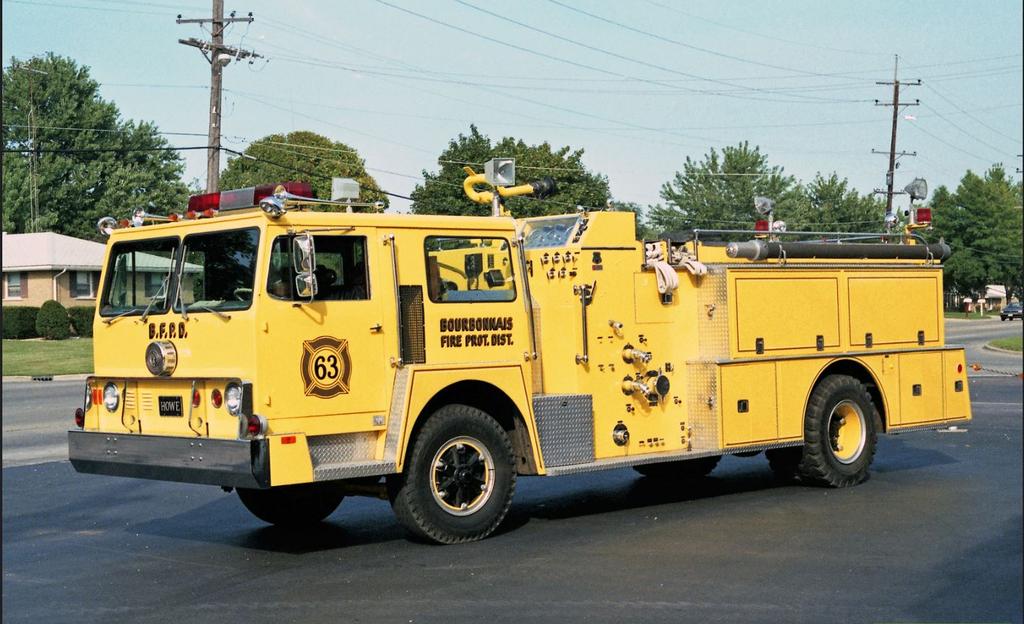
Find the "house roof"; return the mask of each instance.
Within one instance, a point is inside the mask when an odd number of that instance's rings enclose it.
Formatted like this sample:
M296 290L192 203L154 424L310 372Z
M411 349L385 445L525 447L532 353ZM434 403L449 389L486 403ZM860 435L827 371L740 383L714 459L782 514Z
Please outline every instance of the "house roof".
M64 269L99 271L102 266L106 245L51 232L20 234L2 234L2 271L20 271Z

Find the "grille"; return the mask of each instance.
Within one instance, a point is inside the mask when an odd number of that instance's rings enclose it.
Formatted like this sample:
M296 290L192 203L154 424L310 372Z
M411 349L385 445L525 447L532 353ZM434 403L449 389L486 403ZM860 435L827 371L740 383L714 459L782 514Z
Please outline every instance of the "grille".
M402 360L406 363L425 363L425 337L423 297L422 286L400 286L400 298L402 325Z

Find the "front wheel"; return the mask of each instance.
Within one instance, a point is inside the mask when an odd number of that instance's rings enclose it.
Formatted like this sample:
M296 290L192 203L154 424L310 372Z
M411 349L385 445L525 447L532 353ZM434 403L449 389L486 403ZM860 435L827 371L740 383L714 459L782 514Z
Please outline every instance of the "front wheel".
M449 544L480 540L491 534L503 520L511 504L516 478L512 445L504 429L486 413L470 406L454 404L442 407L430 417L417 436L403 473L389 477L388 486L393 508L399 521L417 537L438 543Z
M811 395L805 416L805 444L798 472L801 479L833 487L845 487L858 484L867 479L870 465L874 457L877 439L877 423L881 422L878 412L865 387L858 379L845 375L830 375L817 385Z
M323 520L337 509L344 497L337 489L325 484L310 483L306 484L273 487L269 489L257 489L237 488L238 496L245 507L256 517L268 523L289 528L297 528L315 525Z

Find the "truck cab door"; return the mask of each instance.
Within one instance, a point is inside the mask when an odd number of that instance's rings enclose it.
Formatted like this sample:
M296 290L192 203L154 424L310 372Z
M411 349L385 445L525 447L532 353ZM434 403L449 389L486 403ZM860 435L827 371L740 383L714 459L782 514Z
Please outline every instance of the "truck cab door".
M385 414L390 395L392 370L385 357L383 298L393 293L381 267L385 266L382 246L372 244L376 237L375 228L353 228L338 232L314 233L316 294L301 298L295 282L297 275L292 256L292 235L281 235L271 242L262 331L260 387L256 388L256 408L277 418L290 418L366 414L367 420L354 417L353 428L364 429L374 421L372 417Z

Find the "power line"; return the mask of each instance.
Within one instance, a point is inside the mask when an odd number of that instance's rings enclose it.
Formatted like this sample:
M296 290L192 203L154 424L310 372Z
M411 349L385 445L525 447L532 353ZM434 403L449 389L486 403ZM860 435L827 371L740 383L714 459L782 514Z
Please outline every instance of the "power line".
M826 74L762 62L737 56L711 49L705 48L636 28L620 22L574 7L559 0L547 0L551 3L566 9L623 29L664 42L700 52L743 63L802 74L816 76L831 76ZM455 0L463 4L471 6L461 0Z
M767 35L755 31L739 28L686 12L674 7L650 0L646 0L648 3L661 8L726 29L770 40L778 41L794 45L830 51L850 54L865 55L883 55L888 56L888 53L872 52L857 50L844 49L826 46L818 45L806 42L791 40L776 36Z
M981 139L974 134L966 130L943 115L938 110L926 104L925 107L935 113L938 117L957 130L997 153L1002 152L1002 150Z
M955 108L960 113L965 115L970 119L1004 139L1011 141L1016 145L1019 145L1018 141L1007 136L1003 133L989 125L969 112L966 111L931 85L929 83L926 87Z
M639 59L616 53L603 48L572 39L519 21L470 3L465 0L455 0L457 3L500 20L511 23L536 33L542 34L551 38L622 60L638 64L662 71L690 78L700 78L707 81L726 86L757 92L764 92L764 89L756 87L746 87L735 83L699 76ZM741 97L727 93L701 90L683 89L690 91L713 95L729 97ZM819 98L812 96L800 96L804 99L818 101L840 101L833 98ZM644 82L664 86L662 82L645 80ZM744 99L763 100L765 99L748 95ZM489 41L504 43L499 40L484 38ZM381 0L376 0L380 3L389 4ZM856 100L845 100L848 102Z
M985 162L991 165L994 162L984 157L980 156L949 142L937 135L927 130L920 125L912 124L910 127L957 151L974 158L981 162Z
M169 147L157 147L145 148L131 147L109 148L53 148L41 149L27 148L23 149L13 148L4 148L3 153L34 153L38 154L47 153L69 154L73 153L114 152L120 153L125 152L146 152L169 151L206 150L211 148L208 146Z
M64 8L130 14L151 15L166 16L166 13L151 11L145 11L117 8L109 8L70 4L51 2L42 2L26 0L3 0L7 3L10 3L48 7Z

